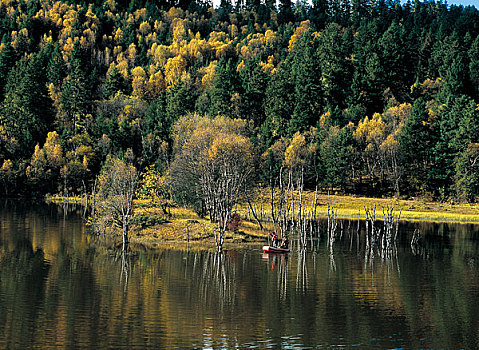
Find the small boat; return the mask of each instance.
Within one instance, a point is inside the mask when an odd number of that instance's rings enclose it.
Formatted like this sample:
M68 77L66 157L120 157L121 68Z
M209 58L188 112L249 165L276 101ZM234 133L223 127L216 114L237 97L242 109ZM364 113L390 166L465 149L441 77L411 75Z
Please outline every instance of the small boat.
M290 249L287 248L275 247L267 245L268 246L263 246L263 251L266 253L286 253L290 252Z

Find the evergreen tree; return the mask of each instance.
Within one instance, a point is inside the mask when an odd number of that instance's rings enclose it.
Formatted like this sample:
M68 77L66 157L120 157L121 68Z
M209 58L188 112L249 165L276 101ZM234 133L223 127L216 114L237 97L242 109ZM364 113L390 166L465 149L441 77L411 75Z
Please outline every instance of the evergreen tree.
M276 73L274 73L267 87L266 92L265 108L266 120L262 127L262 134L265 138L264 142L267 146L271 145L273 141L282 136L286 136L289 120L293 112L294 100L294 85L291 72L290 60L288 59L279 66Z
M455 174L454 183L456 195L458 199L470 202L476 202L479 195L479 143L469 143L464 151L459 154L455 162Z
M405 29L393 22L379 40L379 47L381 58L381 64L384 69L384 82L392 91L394 95L402 100L404 100L409 90L410 85L412 85L412 74L411 70L414 66L406 59L411 56L411 55L406 44L407 41Z
M159 97L150 104L145 114L144 120L145 128L145 134L153 134L158 137L162 140L168 140L170 136L171 132L171 128L176 120L169 119L170 116L175 116L175 113L167 114L167 94L163 90Z
M47 57L42 51L27 58L21 59L9 73L5 90L5 99L0 110L0 123L5 129L10 137L14 138L19 144L17 157L25 157L30 156L35 144L44 140L47 129L53 120L51 100L48 95L46 75Z
M241 70L240 75L242 88L241 115L245 118L253 120L256 126L262 125L265 119L265 114L263 106L268 79L266 74L256 61L250 60L246 62L245 67Z
M436 38L433 51L431 57L431 64L434 75L436 78L438 76L445 79L451 66L453 62L460 52L464 50L461 44L461 40L456 31L452 33L452 34L442 39Z
M292 2L291 0L281 0L279 1L278 10L279 10L278 17L278 21L281 23L288 23L294 21L294 16Z
M469 62L469 75L471 83L474 88L474 98L479 101L479 35L473 42L468 52L470 64Z
M353 47L354 63L354 71L351 86L351 93L348 99L348 105L353 106L363 106L366 110L366 115L371 115L375 112L382 111L383 107L383 103L382 94L385 88L384 73L384 67L382 67L378 52L379 32L376 21L368 23L364 23L358 28L358 32L355 37Z
M71 62L70 72L65 82L61 96L62 112L60 124L64 130L66 130L74 135L84 130L85 124L85 119L86 115L89 111L90 101L88 100L87 85L87 77L80 60L76 59Z
M301 38L292 51L293 56L292 63L292 75L295 83L294 98L294 109L288 127L289 134L292 135L298 131L305 131L311 126L315 125L321 114L323 107L323 96L322 91L320 67L314 46L311 43L311 32L307 31Z
M369 13L368 5L368 1L366 0L351 0L351 8L352 18L351 18L353 25L358 26L360 25L361 20L367 17Z
M187 82L179 81L168 91L166 98L166 114L168 122L167 124L171 125L175 122L182 116L186 115L194 111L195 103L195 94L193 89L191 85Z
M430 78L434 79L436 76L434 72L431 68L431 57L433 49L433 45L434 41L433 34L429 31L426 32L424 31L419 40L417 60L415 72L415 79L423 82L426 78Z
M107 75L106 80L103 86L103 97L108 99L113 96L119 91L125 92L126 83L124 78L115 66L109 70Z
M343 12L342 5L342 0L329 0L329 18L331 22L334 22L340 24L344 24L344 19L345 13Z
M319 38L319 44L317 50L318 61L321 71L321 79L323 87L325 104L331 109L337 106L344 108L346 96L349 96L349 87L351 79L352 70L347 58L350 54L346 40L348 40L342 29L337 23L332 23L327 25Z
M353 147L354 141L352 131L348 126L340 129L337 126L329 128L326 139L321 143L320 162L319 162L321 169L321 180L324 186L331 188L340 188L344 191L349 178L352 167L351 165L353 160Z
M55 87L60 88L62 85L64 78L66 77L67 69L66 65L63 59L59 44L54 49L48 64L47 74L49 83L53 83Z
M84 160L71 156L65 164L73 174L69 179L87 179L86 170L97 168L107 153L133 148L142 166L160 159L167 164L171 126L181 115L194 112L213 115L222 114L246 120L256 133L251 139L260 154L281 142L281 138L304 132L314 125L319 126L323 150L330 152L320 169L328 186L340 187L358 179L342 179L343 129L349 121L357 124L367 116L385 121L372 151L358 144L351 153L356 154L359 147L374 163L368 170L370 178L391 177L398 192L400 177L408 184L405 194L421 192L455 194L472 201L477 193L474 174L478 147L476 104L479 100L479 12L471 7L449 6L438 1L360 0L314 0L310 2L283 0L279 2L251 0L223 0L217 9L209 10L210 2L129 0L121 3L96 1L64 10L55 6L46 12L42 3L35 1L0 6L0 166L6 159L4 173L11 177L26 176L25 167L31 166L29 180L42 178L42 151L34 152L33 146L44 141L47 131L56 130L66 144L81 135L91 135L90 147L98 144L98 155ZM409 101L417 99L412 114ZM163 73L169 90L164 92Z
M231 0L221 0L220 3L220 5L218 9L220 18L222 20L227 20L229 15L232 11L233 10L233 6Z
M433 189L429 186L428 177L429 171L434 165L434 155L433 151L437 138L436 131L430 122L425 100L419 97L414 103L409 117L401 129L398 139L400 146L400 151L401 163L407 171L407 183L408 189L411 193L424 192Z
M317 29L323 29L328 19L328 0L312 0L312 6L310 12L311 21L312 21Z
M7 77L9 72L15 64L16 59L14 50L9 42L7 42L4 47L0 52L0 101L2 101L4 97L4 89L7 81L6 77Z
M227 60L221 59L215 69L215 76L212 87L209 93L211 103L209 113L213 116L219 115L232 116L233 112L231 99L233 94L239 90L240 83L238 82L236 70L232 60L230 59Z
M438 139L434 149L435 157L435 163L442 166L431 169L430 178L437 188L444 188L447 194L453 192L454 177L456 182L461 181L460 176L457 172L458 162L464 155L468 145L479 141L479 114L476 110L476 104L469 96L457 96L451 95L446 102L437 112L440 131Z
M359 94L359 102L365 106L368 114L372 114L375 112L383 110L384 103L383 92L385 91L386 87L385 71L382 65L379 57L377 53L373 52L366 60L363 73L356 71L353 80L353 89L358 86L362 87Z
M465 52L460 51L453 59L451 63L445 71L444 82L442 86L440 94L438 98L443 101L447 100L447 97L451 95L460 95L466 92L466 86L468 85L467 78L467 72L468 64Z

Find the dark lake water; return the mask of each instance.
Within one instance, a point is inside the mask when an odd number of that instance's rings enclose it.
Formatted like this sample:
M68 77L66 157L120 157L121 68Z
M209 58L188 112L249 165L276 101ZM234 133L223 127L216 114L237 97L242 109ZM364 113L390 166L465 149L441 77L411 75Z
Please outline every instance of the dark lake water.
M222 255L168 250L144 251L126 257L104 248L102 242L88 234L79 215L65 212L57 206L15 202L2 202L0 209L0 349L248 349L316 349L320 348L409 349L479 349L479 227L471 225L443 224L405 224L400 227L401 241L396 252L388 260L377 256L366 256L361 242L344 240L331 255L324 241L317 242L315 251L302 252L294 251L288 256L263 255L259 246L237 251L229 251ZM411 249L408 236L418 228L422 237L421 246Z

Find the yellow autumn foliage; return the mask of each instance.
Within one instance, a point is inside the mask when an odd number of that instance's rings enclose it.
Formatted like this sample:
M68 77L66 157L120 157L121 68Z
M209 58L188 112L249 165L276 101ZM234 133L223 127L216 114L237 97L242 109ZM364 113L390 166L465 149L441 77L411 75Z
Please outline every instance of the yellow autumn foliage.
M132 88L133 90L132 95L139 98L144 98L146 93L147 93L147 75L143 68L144 67L139 66L134 68L131 72L131 73L133 77L132 84Z
M169 9L165 16L168 22L171 23L172 23L173 20L177 18L184 18L185 14L183 10L181 8L177 8L173 7Z
M164 67L170 58L174 57L168 46L164 45L158 45L154 42L150 51L151 51L154 61L159 67Z
M166 176L164 176L157 170L156 170L154 165L149 165L141 175L140 185L138 190L137 195L139 199L149 199L156 204L160 204L166 202L168 199L169 194L168 183Z
M275 58L273 57L275 56L271 55L267 57L269 58L268 59L266 63L261 61L260 60L259 64L265 73L272 74L274 73L276 69L274 63Z
M294 135L288 147L286 148L284 158L284 166L291 169L300 166L304 166L310 153L310 149L307 146L306 138L304 134L298 132L294 134Z
M165 66L165 80L168 88L169 87L176 83L180 78L186 71L187 64L185 59L181 56L177 56L175 57L169 58Z
M299 41L300 37L311 27L311 24L309 20L308 20L301 22L300 26L296 28L294 33L291 37L289 42L288 49L290 51L294 48L295 44Z
M355 138L367 144L373 143L377 145L380 145L385 137L386 129L386 125L382 119L381 115L379 113L375 113L371 119L365 116L364 120L360 121L354 134Z
M392 133L387 136L385 140L381 143L380 148L382 152L394 152L398 150L399 148L399 142L397 139L397 135L396 133Z
M9 159L5 159L3 163L1 169L2 172L7 173L12 171L13 169L13 162Z
M238 72L242 71L245 67L246 66L244 60L241 60L239 64L237 66L236 71Z
M136 57L137 53L136 45L133 43L131 43L128 48L128 59L130 66L134 66L135 64Z
M128 79L129 74L128 69L128 62L125 60L124 60L120 62L116 65L116 67L121 75L126 79Z
M212 61L207 67L203 67L201 70L200 74L204 74L202 78L201 79L201 83L202 89L209 89L213 86L213 82L215 77L215 71L217 63L217 61Z
M60 138L56 131L48 132L46 141L43 148L46 158L48 162L51 166L59 168L64 162L63 157L63 152Z
M166 83L163 75L161 71L159 71L150 76L148 82L147 87L149 95L150 96L148 97L153 99L159 96L161 92L162 91L166 89Z
M144 35L146 36L147 35L151 32L151 27L149 23L145 21L141 23L139 27L139 32Z
M116 44L120 44L123 38L123 30L122 32L121 28L119 28L115 31L114 38Z

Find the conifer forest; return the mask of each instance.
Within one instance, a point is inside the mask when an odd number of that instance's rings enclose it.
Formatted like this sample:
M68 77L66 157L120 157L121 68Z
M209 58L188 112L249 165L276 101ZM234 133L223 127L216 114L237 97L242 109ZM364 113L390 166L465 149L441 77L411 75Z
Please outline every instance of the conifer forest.
M447 5L440 1L359 0L265 1L253 0L223 1L216 7L209 1L175 0L85 1L63 0L0 0L0 196L32 196L92 192L105 166L113 156L135 167L144 179L156 174L161 190L180 204L198 205L198 185L205 195L199 200L208 202L208 183L234 174L235 182L227 181L234 196L245 186L274 187L287 175L306 189L375 196L426 197L441 201L475 202L479 195L479 11L474 7Z

